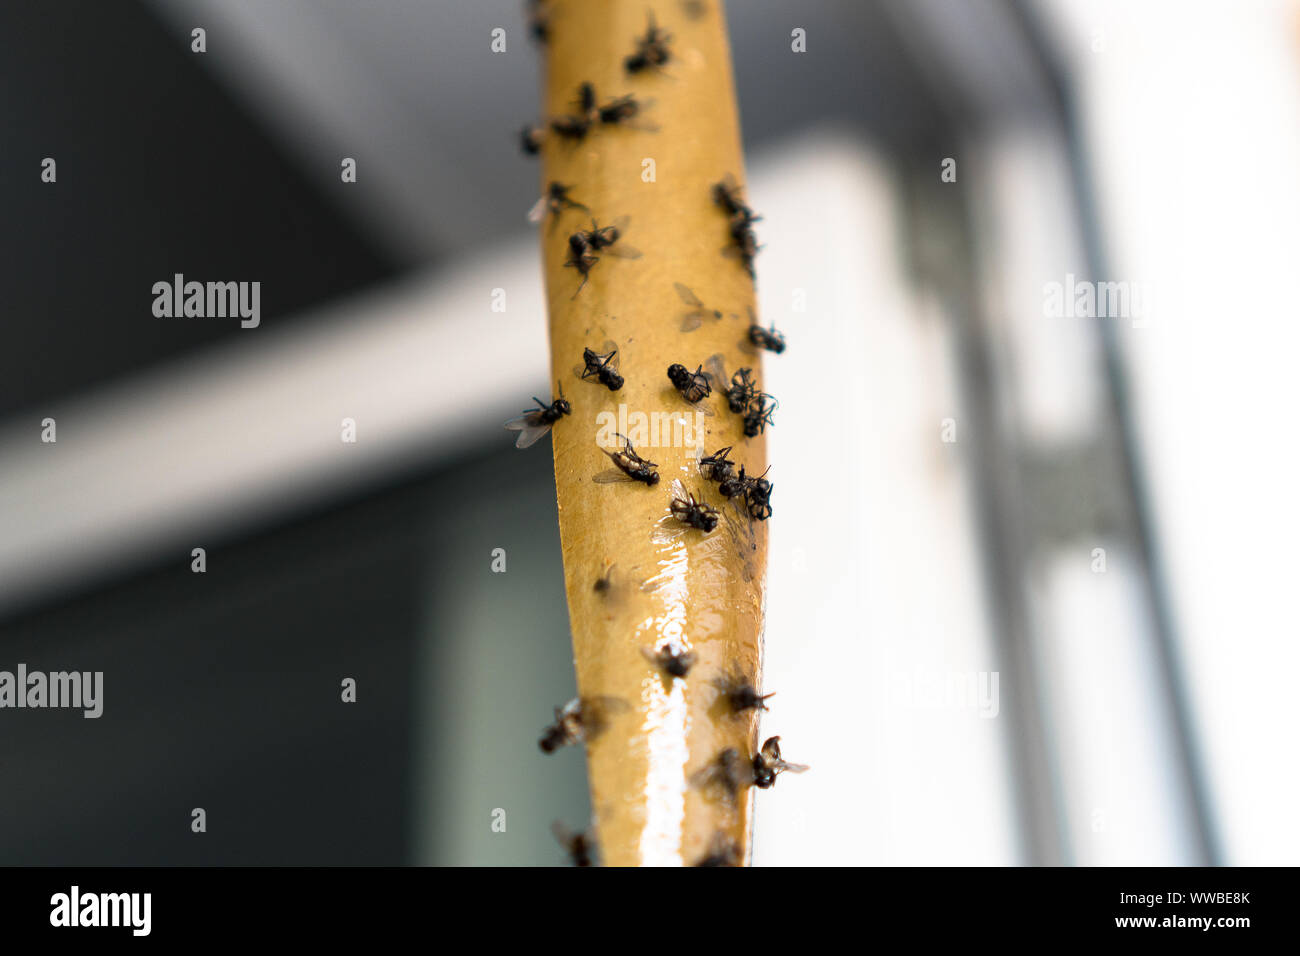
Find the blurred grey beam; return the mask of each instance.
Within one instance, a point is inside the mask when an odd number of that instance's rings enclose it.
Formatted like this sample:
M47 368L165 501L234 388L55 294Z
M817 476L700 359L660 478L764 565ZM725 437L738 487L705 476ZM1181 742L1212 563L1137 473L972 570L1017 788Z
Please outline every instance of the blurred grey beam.
M66 586L125 571L171 547L187 563L190 550L227 538L271 515L292 514L343 490L367 484L432 458L448 458L481 442L483 434L527 404L524 388L545 391L548 374L540 272L531 238L451 269L329 307L288 333L268 324L242 331L237 320L179 318L171 321L230 321L229 343L177 364L63 402L0 425L0 614ZM57 422L57 442L43 443L41 421L48 416ZM505 290L506 312L492 312L493 289ZM343 442L342 422L356 420L356 443ZM503 382L522 391L510 400Z

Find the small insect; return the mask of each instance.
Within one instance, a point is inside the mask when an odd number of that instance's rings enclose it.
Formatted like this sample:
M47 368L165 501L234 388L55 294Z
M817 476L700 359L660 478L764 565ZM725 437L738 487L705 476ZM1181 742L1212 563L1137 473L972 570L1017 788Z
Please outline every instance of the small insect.
M755 273L753 261L760 248L753 230L749 223L758 220L752 219L742 222L738 217L732 220L731 235L733 241L722 249L723 255L729 258L739 258L750 276L754 279Z
M625 70L630 74L635 74L651 68L660 68L672 58L667 45L672 36L657 28L652 11L648 18L648 26L645 35L636 39L636 51L624 59Z
M688 491L679 479L675 479L672 485L673 496L670 505L670 514L679 521L694 528L710 533L716 527L718 520L718 511L705 503L702 498L698 499Z
M784 772L802 773L810 769L807 765L788 763L782 759L779 743L780 737L774 736L767 739L762 746L760 752L753 757L753 765L754 785L761 789L768 789L774 785L777 775Z
M580 230L571 236L569 242L571 252L576 254L585 249L596 251L607 251L612 255L630 259L640 258L640 251L623 243L614 248L627 229L630 219L627 215L616 218L610 225L602 227L593 218L591 230Z
M561 417L571 413L571 406L563 396L562 388L557 384L561 396L548 405L537 398L533 398L539 407L535 409L525 409L521 416L505 423L505 429L519 432L516 442L516 448L527 448L546 434Z
M609 594L613 586L612 573L615 565L611 564L606 568L605 572L601 577L597 579L593 586L593 590L599 594L604 595Z
M588 119L582 116L562 115L550 119L549 124L551 130L560 136L570 140L579 141L585 138L592 125Z
M594 739L607 727L611 714L628 711L628 705L618 698L597 696L573 699L561 708L555 708L555 722L547 727L539 740L539 746L542 751L549 754L562 747Z
M727 390L728 405L731 411L738 414L742 414L758 393L756 384L751 379L752 370L747 367L738 370L731 378L730 385Z
M625 442L625 450L612 452L602 449L614 463L617 469L611 469L593 476L593 480L598 483L607 483L631 479L651 486L658 483L660 476L656 470L658 464L643 459L634 451L631 441L625 436L618 434Z
M751 518L761 521L771 517L772 513L770 498L773 488L772 483L765 478L766 472L753 480L745 491L746 508Z
M699 469L701 473L707 480L722 482L735 477L734 464L728 456L733 446L726 446L708 456L701 458L699 462Z
M597 118L600 123L606 125L623 125L650 130L656 128L647 124L636 125L631 122L653 103L649 100L637 100L634 95L628 94L611 100L597 109Z
M745 411L743 431L746 437L754 437L764 431L766 426L773 425L772 415L779 405L770 394L760 392L755 397Z
M702 365L697 367L696 372L691 372L684 366L680 364L673 364L667 368L667 375L670 381L686 401L693 404L711 395L711 388L708 377L702 372Z
M550 14L544 10L544 0L527 0L526 7L526 15L529 33L537 43L545 45L549 38Z
M779 354L785 350L786 344L784 335L775 329L774 325L765 329L755 322L748 328L748 340L751 345L757 348L765 349L774 353Z
M579 114L590 123L594 123L598 119L597 100L597 95L593 84L589 82L584 82L579 85L577 100L574 101L579 110Z
M715 320L720 320L724 314L719 310L707 308L690 288L679 282L674 282L674 287L681 300L691 309L682 315L680 330L685 333L693 331L701 326L705 318L711 317Z
M582 380L593 378L612 391L617 391L624 385L624 379L618 372L618 352L612 341L607 341L604 346L606 351L599 353L590 348L583 348L583 365L574 367L575 374Z
M721 831L716 831L712 838L708 853L697 861L693 866L700 867L738 867L741 863L741 852L737 843Z
M573 187L553 181L548 186L546 192L536 203L529 212L527 217L530 222L540 222L549 212L552 216L552 226L565 209L579 209L589 213L588 207L570 197L569 192Z
M741 197L741 188L730 173L727 173L720 182L714 184L711 189L713 200L717 205L724 209L729 216L734 217L740 215L748 216L752 214L748 207Z
M525 125L520 132L520 145L524 154L532 156L538 154L544 141L545 131L541 127Z
M735 748L728 747L723 750L706 766L692 775L691 782L695 787L726 799L728 803L734 803L741 790L753 780L752 770L748 763Z
M591 269L599 262L599 258L588 250L580 253L575 253L564 263L565 267L575 268L583 277L578 287L570 298L575 298L581 292L588 280Z
M557 820L551 826L552 833L563 848L574 866L581 867L589 867L595 865L597 845L592 830L576 832L570 830Z
M684 649L676 645L667 644L654 651L642 647L642 653L649 661L662 669L672 677L685 678L696 661L698 655L693 651Z
M733 713L742 713L748 710L768 710L764 702L775 694L759 695L752 682L737 670L733 670L720 677L714 679L713 683L720 695L727 701Z
M742 465L738 474L731 475L719 481L719 492L725 497L729 499L735 498L746 494L754 480L746 475L744 466Z

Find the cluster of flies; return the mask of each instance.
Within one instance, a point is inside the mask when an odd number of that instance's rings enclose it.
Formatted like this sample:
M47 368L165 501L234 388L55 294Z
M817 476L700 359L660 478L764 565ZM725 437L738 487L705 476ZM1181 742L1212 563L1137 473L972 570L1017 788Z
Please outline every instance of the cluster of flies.
M777 401L757 387L751 368L741 368L728 378L719 354L692 370L676 362L666 370L669 381L687 403L696 405L717 389L725 395L729 409L742 417L744 435L754 437L771 424ZM519 136L524 153L536 156L549 134L571 143L579 143L599 128L617 126L653 131L640 117L652 103L627 94L601 103L593 83L581 83L571 112L549 118L543 125L526 126ZM746 786L769 789L782 771L801 773L809 768L783 760L777 736L772 736L749 758L729 746L691 776L691 784L733 805ZM629 709L625 701L610 697L578 697L555 711L555 719L538 740L544 754L594 739L607 727L612 717ZM752 520L766 520L771 514L772 483L764 475L752 476L730 459L731 445L699 459L700 474L726 499L741 502ZM590 229L580 229L569 235L567 265L583 276L573 296L581 292L602 253L635 260L642 253L621 241L630 222L625 215L602 227L593 216ZM746 203L733 176L711 186L712 201L726 213L728 240L723 255L740 260L752 279L758 244L753 227L760 219ZM628 76L661 70L672 61L671 36L658 27L651 12L647 29L622 64ZM558 396L548 404L535 397L536 406L505 425L518 433L517 447L528 448L572 409L558 382ZM751 680L735 670L713 680L719 706L734 716L765 710L772 694L760 695ZM622 449L604 452L616 467L593 477L596 482L635 481L652 487L660 481L657 464L640 456L625 435ZM707 533L718 525L718 511L675 479L669 512L680 523ZM574 375L617 392L624 384L613 343L606 343L603 351L586 348ZM571 194L575 186L552 182L529 214L530 221L539 222L550 215L552 227L570 209L590 216L591 210ZM685 678L696 662L696 653L675 643L641 651L648 661L672 678ZM596 862L596 842L591 831L572 832L557 822L552 829L576 866L590 866ZM690 309L682 316L681 331L690 333L708 319L721 320L722 310L708 309L686 285L673 283L678 295ZM696 866L737 866L743 858L739 845L720 830ZM751 323L741 349L752 353L761 348L778 354L785 350L785 338L774 328L762 328L750 309ZM527 0L530 34L543 45L549 40L551 16L546 0ZM705 15L703 0L682 0L683 11L693 20ZM598 593L610 589L609 573L594 585Z
M724 749L690 777L691 785L734 808L747 786L770 790L782 772L802 773L809 769L807 765L788 762L782 757L779 735L767 738L756 753L746 758L733 746ZM607 728L614 717L630 709L626 702L614 697L601 696L576 698L555 711L555 722L545 728L539 740L539 748L549 755L562 747L592 741ZM738 671L731 671L713 680L717 704L730 715L741 716L768 709L766 703L774 694L760 694L751 680ZM574 833L556 824L553 829L575 865L588 866L594 864L596 842L591 832ZM695 654L675 646L667 646L654 651L644 650L645 655L672 677L685 677L695 662ZM741 856L735 844L720 831L715 836L708 852L696 862L696 866L739 866Z

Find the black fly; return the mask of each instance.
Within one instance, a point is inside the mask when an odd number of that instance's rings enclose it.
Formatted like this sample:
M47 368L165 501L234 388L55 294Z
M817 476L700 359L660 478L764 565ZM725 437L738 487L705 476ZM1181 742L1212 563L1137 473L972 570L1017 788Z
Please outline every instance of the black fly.
M674 479L672 486L673 496L670 505L670 514L679 521L694 528L707 532L714 530L718 521L718 512L688 491L679 479Z
M524 126L520 133L520 146L525 155L534 156L538 154L544 141L545 132L542 128L534 126Z
M650 486L657 484L660 479L658 472L654 470L658 464L641 458L634 450L631 441L625 436L618 433L617 437L622 438L625 444L625 449L617 452L612 452L602 449L611 459L616 467L595 475L593 481L600 483L630 480L638 481Z
M628 710L628 705L620 699L611 697L586 697L573 699L563 707L555 709L555 722L545 729L538 745L542 751L549 754L562 747L594 739L607 727L610 715Z
M567 267L573 267L583 276L582 280L571 298L575 298L588 281L590 271L600 259L588 250L578 253L574 252L564 264Z
M573 832L556 820L552 825L552 833L563 848L574 866L579 867L590 867L595 865L596 851L596 841L591 831Z
M713 185L711 194L714 202L724 210L729 218L729 234L732 242L723 250L725 255L740 258L752 279L754 275L753 260L760 248L753 230L753 224L761 220L741 197L741 190L731 175L727 174L721 181Z
M570 197L569 192L573 187L553 181L548 185L546 192L536 203L529 212L527 217L530 222L540 222L549 212L552 216L552 228L562 212L566 209L579 209L589 213L588 207Z
M539 407L535 409L525 409L521 416L505 423L505 429L519 432L516 442L516 448L527 448L538 440L551 429L552 425L565 415L570 414L571 406L565 398L560 387L560 396L548 406L535 396L534 401Z
M742 713L748 710L768 710L764 702L775 694L759 695L752 681L745 677L737 670L733 670L721 677L714 679L713 683L721 697L725 699L733 713Z
M769 394L760 392L751 401L744 414L744 434L748 437L754 437L764 431L766 426L774 424L772 416L778 405L775 399Z
M618 372L617 351L611 342L606 342L607 352L598 353L590 348L584 348L582 366L575 367L575 372L581 380L586 380L593 377L611 391L618 391L624 385L624 379Z
M571 235L569 242L571 253L576 254L588 249L594 251L607 251L612 255L630 259L640 258L640 251L623 243L614 248L625 232L630 221L629 216L620 216L607 226L601 227L593 218L591 230L580 230Z
M526 16L528 24L529 33L538 44L545 45L549 39L550 13L543 9L545 0L526 0Z
M630 74L635 74L651 68L660 68L672 58L667 45L672 36L658 28L651 11L646 34L636 39L636 48L634 53L625 58L624 63L625 70Z
M762 475L751 481L745 492L746 509L753 520L765 520L771 516L772 510L770 499L773 488L772 483Z
M667 644L654 651L642 647L642 652L646 659L662 669L671 676L685 678L696 660L696 655L694 651L684 649L676 645Z
M802 773L810 769L807 765L788 763L782 759L779 743L780 737L774 736L767 739L762 746L760 752L753 757L753 765L754 785L761 789L767 789L773 786L779 773L784 772Z
M783 334L776 330L775 325L765 329L755 322L748 329L748 340L750 344L757 348L765 349L774 353L779 354L785 350L786 344Z
M708 377L702 372L702 366L697 366L696 372L691 372L684 366L680 364L673 364L666 369L668 378L686 401L693 404L711 395L711 388Z
M722 482L735 477L734 464L728 456L733 446L727 446L699 460L699 469L701 473L707 480Z
M741 790L752 781L752 772L746 761L735 748L728 747L723 750L706 766L692 775L691 782L696 787L726 799L728 803L734 803Z

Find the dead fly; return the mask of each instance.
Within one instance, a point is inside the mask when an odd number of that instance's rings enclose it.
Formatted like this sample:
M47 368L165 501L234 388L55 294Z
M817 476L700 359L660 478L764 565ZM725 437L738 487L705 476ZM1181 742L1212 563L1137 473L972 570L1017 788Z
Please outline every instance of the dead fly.
M709 371L715 387L726 392L729 409L734 413L743 414L758 393L757 384L751 380L752 368L742 368L731 376L729 384L724 362L721 354L716 354L708 359Z
M746 494L755 479L747 476L743 464L738 474L731 475L719 481L719 492L729 500Z
M772 483L762 476L752 480L745 492L746 509L752 519L761 521L770 518L772 514L770 499L773 488Z
M588 281L590 271L600 259L588 250L579 253L575 253L564 263L565 267L573 267L583 276L582 280L571 298L576 298Z
M728 453L732 450L732 446L726 446L708 456L701 458L699 462L700 473L708 480L720 483L735 478L734 463L728 458Z
M599 353L590 348L583 348L583 364L574 367L573 371L578 378L584 381L593 378L613 392L618 390L624 385L624 379L618 372L618 352L612 341L606 341L602 347L606 351Z
M696 372L691 372L684 366L680 364L673 364L667 368L667 375L670 381L687 402L694 404L707 397L711 394L711 388L708 377L703 373L702 366L697 366Z
M724 314L719 310L707 308L690 288L676 281L674 287L682 301L691 309L683 314L680 329L684 334L699 328L705 318L711 317L715 320L720 320Z
M630 221L629 216L620 216L609 225L602 227L593 218L591 230L580 230L571 235L569 240L570 252L576 255L585 250L600 251L607 251L612 255L630 259L640 258L641 254L639 250L623 243L614 248L626 231Z
M752 216L752 212L741 197L741 189L732 175L727 173L721 181L713 185L711 193L715 204L721 207L730 218L739 215Z
M607 727L611 714L625 712L629 707L623 700L611 697L588 697L573 699L563 707L555 709L555 722L545 729L538 745L542 751L549 754L562 747L594 739Z
M780 355L785 349L786 344L784 335L776 330L774 325L766 329L762 328L755 320L748 330L748 343L753 347L767 350Z
M584 117L568 115L551 118L549 122L550 129L558 135L566 139L577 141L584 139L591 126L591 122Z
M726 256L741 259L752 279L754 275L753 260L760 248L753 230L753 224L761 220L741 197L741 191L731 174L727 175L712 187L712 197L715 204L722 208L729 218L729 233L731 242L723 251Z
M538 154L544 140L545 132L542 128L534 126L524 126L520 133L520 143L523 153L530 156Z
M629 94L611 100L597 109L597 116L600 123L606 125L620 125L654 132L658 127L652 124L631 122L654 102L650 100L637 100L634 95Z
M593 586L593 590L597 593L603 595L608 595L613 587L612 574L615 565L611 564L600 578L597 579Z
M537 43L545 45L549 39L550 13L544 10L545 0L527 0L525 13L527 20L529 33Z
M752 782L752 772L746 761L735 748L728 747L720 752L707 766L692 775L691 781L694 786L712 795L724 798L730 803L734 803L736 798L746 785Z
M708 853L695 863L694 867L738 867L741 863L741 852L737 843L721 831L717 831L712 838Z
M667 644L654 651L642 647L642 652L646 659L662 669L672 677L685 678L696 661L697 656L694 651L684 649L672 644Z
M629 480L639 481L649 486L659 483L660 475L654 470L658 464L643 459L634 451L631 440L620 434L619 435L625 442L625 450L612 452L602 449L611 459L617 467L594 475L592 480L598 483L608 483Z
M577 867L588 867L595 866L597 845L592 830L577 832L571 831L561 823L557 821L552 823L551 830L556 839L564 849L572 864Z
M733 670L721 677L714 679L713 683L720 696L725 699L733 713L742 713L748 710L768 711L764 702L775 694L759 695L752 682L737 670Z
M565 209L579 209L589 213L588 207L570 197L569 192L573 187L552 181L548 186L545 194L537 201L528 214L528 220L535 223L541 221L549 212L552 217L552 226Z
M747 408L744 414L744 433L746 437L754 437L764 431L766 426L773 425L772 415L779 405L770 394L759 392Z
M645 35L636 39L636 48L634 53L624 59L625 70L630 74L635 74L651 68L659 69L672 58L667 45L672 36L657 28L652 11L649 15L648 27Z
M753 759L754 785L761 789L768 789L774 785L777 775L782 772L802 773L810 769L807 765L788 763L782 759L779 744L780 736L774 736L767 739Z
M516 442L516 448L528 448L551 429L552 425L565 415L570 414L571 406L564 396L560 387L560 396L548 406L535 396L534 401L539 407L535 409L525 409L521 416L505 423L505 429L519 432Z
M673 496L670 505L670 514L682 523L705 532L711 532L717 526L719 512L688 491L679 479L675 479L672 484Z
M758 218L752 218L746 219L740 216L732 218L730 230L731 238L731 243L723 248L723 255L730 258L739 258L752 280L755 275L753 261L757 253L761 248L750 224Z

